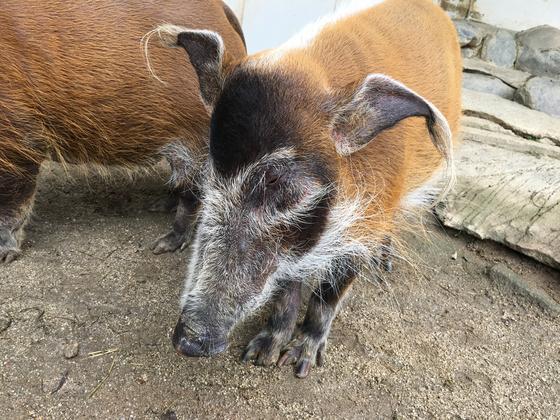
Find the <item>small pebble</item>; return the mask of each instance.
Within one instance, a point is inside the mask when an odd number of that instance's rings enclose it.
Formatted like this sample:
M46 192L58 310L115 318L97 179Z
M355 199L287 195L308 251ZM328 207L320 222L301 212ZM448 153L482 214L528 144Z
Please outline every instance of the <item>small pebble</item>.
M11 318L6 317L4 316L0 316L0 333L4 332L5 331L11 326L12 322Z
M456 251L451 257L452 260L457 260L458 258L458 254Z
M505 324L509 324L512 322L516 321L516 319L512 315L507 312L504 312L501 318L501 319Z
M67 359L72 359L79 355L79 343L74 341L67 343L64 347L64 357Z
M163 420L177 420L178 417L177 416L175 412L171 410L169 410L160 416L160 419Z

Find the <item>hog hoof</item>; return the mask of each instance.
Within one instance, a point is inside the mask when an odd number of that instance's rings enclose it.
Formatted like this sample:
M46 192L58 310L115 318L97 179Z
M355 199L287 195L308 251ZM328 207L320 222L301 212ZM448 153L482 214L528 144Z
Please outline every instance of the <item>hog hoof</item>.
M152 252L157 255L174 252L181 248L186 242L186 235L180 234L172 230L171 232L163 236L154 242L151 247Z
M286 343L279 335L271 333L270 331L265 330L258 334L248 345L242 357L242 361L246 363L253 361L255 365L262 366L273 366L279 359L281 350Z
M0 264L5 263L9 264L17 259L21 253L18 243L16 239L12 233L5 229L0 229Z
M6 249L2 247L0 247L0 264L3 263L9 264L13 262L21 255L21 251L18 249Z
M285 348L283 353L278 361L277 366L282 367L286 365L291 365L295 364L295 376L302 379L308 376L312 367L316 365L320 367L324 365L326 344L325 342L318 343L311 337L302 336L295 339Z

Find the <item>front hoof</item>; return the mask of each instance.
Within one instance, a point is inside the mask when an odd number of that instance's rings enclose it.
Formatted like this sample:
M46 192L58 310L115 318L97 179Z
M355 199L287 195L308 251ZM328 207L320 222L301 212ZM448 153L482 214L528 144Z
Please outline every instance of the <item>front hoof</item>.
M282 367L286 365L295 365L295 376L301 379L306 378L309 374L312 367L317 366L321 367L324 363L324 357L326 345L325 342L317 343L313 338L302 336L295 339L285 348L283 353L277 363L278 367Z
M0 230L0 264L3 263L9 264L16 260L21 254L21 250L18 245L18 242L11 232L4 229Z
M154 254L158 255L166 253L172 253L176 251L182 247L185 242L185 235L178 234L173 231L158 239L152 244L151 249Z
M255 365L262 366L271 366L277 363L282 347L287 343L278 335L276 335L267 330L260 333L248 344L241 360L246 363L253 361Z
M10 264L11 263L18 259L21 254L21 250L17 249L4 249L0 248L0 263Z

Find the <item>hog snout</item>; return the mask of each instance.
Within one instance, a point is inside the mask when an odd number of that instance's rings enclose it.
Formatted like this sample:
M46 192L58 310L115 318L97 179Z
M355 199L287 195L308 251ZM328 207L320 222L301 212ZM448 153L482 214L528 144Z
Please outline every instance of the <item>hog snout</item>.
M178 354L189 357L210 357L219 354L226 350L227 346L227 337L195 336L180 318L175 328L172 340L174 347Z

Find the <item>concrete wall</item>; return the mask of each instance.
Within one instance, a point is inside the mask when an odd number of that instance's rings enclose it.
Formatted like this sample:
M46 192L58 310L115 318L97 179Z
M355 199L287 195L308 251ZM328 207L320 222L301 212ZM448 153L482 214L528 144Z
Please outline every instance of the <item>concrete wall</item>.
M485 22L498 26L505 27L514 30L521 30L540 25L547 24L560 28L560 0L477 0L476 4L476 8L481 15L481 19Z
M246 35L250 52L254 52L277 46L310 22L325 14L329 13L352 1L362 1L366 4L379 3L383 0L225 0L234 9L242 21ZM544 24L560 27L560 0L474 0L473 12L480 15L481 19L492 24L518 30ZM471 0L443 0L448 4L469 4ZM440 0L433 0L439 3Z

